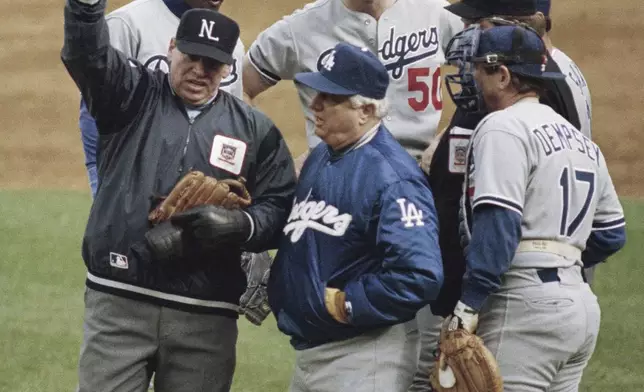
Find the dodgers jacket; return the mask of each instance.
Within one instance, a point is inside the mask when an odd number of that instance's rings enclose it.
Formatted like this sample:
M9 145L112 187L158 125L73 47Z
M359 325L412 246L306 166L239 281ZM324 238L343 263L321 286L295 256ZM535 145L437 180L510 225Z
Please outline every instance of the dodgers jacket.
M224 249L208 254L191 249L185 259L173 267L161 268L151 257L145 245L144 235L150 228L147 215L189 170L199 170L218 179L244 176L254 202L246 211L252 218L254 230L244 249L257 252L277 247L280 231L289 213L295 185L295 173L290 153L279 131L268 118L236 98L223 91L191 121L182 102L172 91L166 74L149 70L111 47L104 17L105 0L91 6L69 0L65 9L65 42L62 51L63 63L78 86L98 127L101 148L98 158L98 170L101 180L89 217L83 241L82 252L88 271L87 285L93 289L191 311L218 313L236 317L239 298L247 283L240 265L241 249Z
M437 296L443 277L438 240L437 223L431 191L416 161L405 151L383 125L343 153L333 153L323 142L314 149L303 167L292 208L276 258L272 266L268 289L269 301L281 331L290 336L292 345L298 350L329 342L351 338L367 331L411 320L420 308ZM343 290L352 309L349 325L336 322L327 312L324 302L324 291L327 286Z

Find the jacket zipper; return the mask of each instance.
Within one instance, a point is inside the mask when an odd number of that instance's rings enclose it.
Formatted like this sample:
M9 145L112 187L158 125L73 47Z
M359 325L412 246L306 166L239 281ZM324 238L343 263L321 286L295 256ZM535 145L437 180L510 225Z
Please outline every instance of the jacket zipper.
M188 132L185 142L179 167L178 171L180 176L181 177L185 168L185 159L187 154L187 150L191 139L192 130L194 123L208 111L213 106L211 105L202 111L193 119L190 118L188 114L184 111L185 116L189 123Z
M179 172L180 177L182 177L184 169L185 161L186 156L189 143L190 143L192 128L194 121L193 119L188 118L189 123L188 132L185 142L180 163L178 172Z

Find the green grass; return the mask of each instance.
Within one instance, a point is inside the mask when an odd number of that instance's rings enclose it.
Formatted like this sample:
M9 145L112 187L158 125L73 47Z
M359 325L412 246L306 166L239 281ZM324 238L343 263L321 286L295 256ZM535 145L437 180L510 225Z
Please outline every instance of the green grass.
M57 191L0 191L0 332L0 392L72 391L76 383L76 367L82 329L82 298L85 270L80 254L80 244L90 204L89 195L84 193ZM602 328L596 352L585 374L582 391L594 392L605 391L633 392L644 390L644 337L641 331L644 320L640 304L644 302L644 285L641 272L644 253L644 202L625 201L628 230L628 243L626 248L599 269L595 286L602 308ZM238 360L233 392L269 392L286 390L292 369L294 354L285 337L278 332L272 316L264 326L258 328L241 319L238 349Z

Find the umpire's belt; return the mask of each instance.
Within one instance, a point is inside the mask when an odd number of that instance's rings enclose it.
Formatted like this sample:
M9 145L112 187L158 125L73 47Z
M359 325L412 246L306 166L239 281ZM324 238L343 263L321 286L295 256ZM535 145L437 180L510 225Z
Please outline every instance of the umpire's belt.
M578 248L562 242L549 240L521 240L515 253L534 252L549 253L573 260L581 260L581 250Z

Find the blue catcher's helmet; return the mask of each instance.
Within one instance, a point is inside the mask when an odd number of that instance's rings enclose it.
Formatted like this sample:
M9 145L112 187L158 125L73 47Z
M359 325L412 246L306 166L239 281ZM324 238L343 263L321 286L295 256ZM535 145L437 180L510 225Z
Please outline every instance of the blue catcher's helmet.
M478 49L478 43L482 30L479 25L474 24L454 35L448 44L446 56L447 63L458 68L458 72L454 74L448 74L445 76L446 86L449 94L456 106L466 111L475 112L482 110L482 100L473 77L474 65L470 60L475 57ZM460 86L460 91L456 91L452 89L453 85Z
M492 67L504 65L514 74L534 79L563 79L564 75L558 72L546 72L547 54L545 44L537 32L527 26L519 25L509 25L497 26L484 30L477 25L473 25L455 36L449 43L446 56L448 63L458 67L458 73L445 76L449 93L457 106L468 111L481 111L483 107L483 102L480 90L474 79L474 68L477 63ZM451 89L453 84L461 86L461 92L455 92Z

